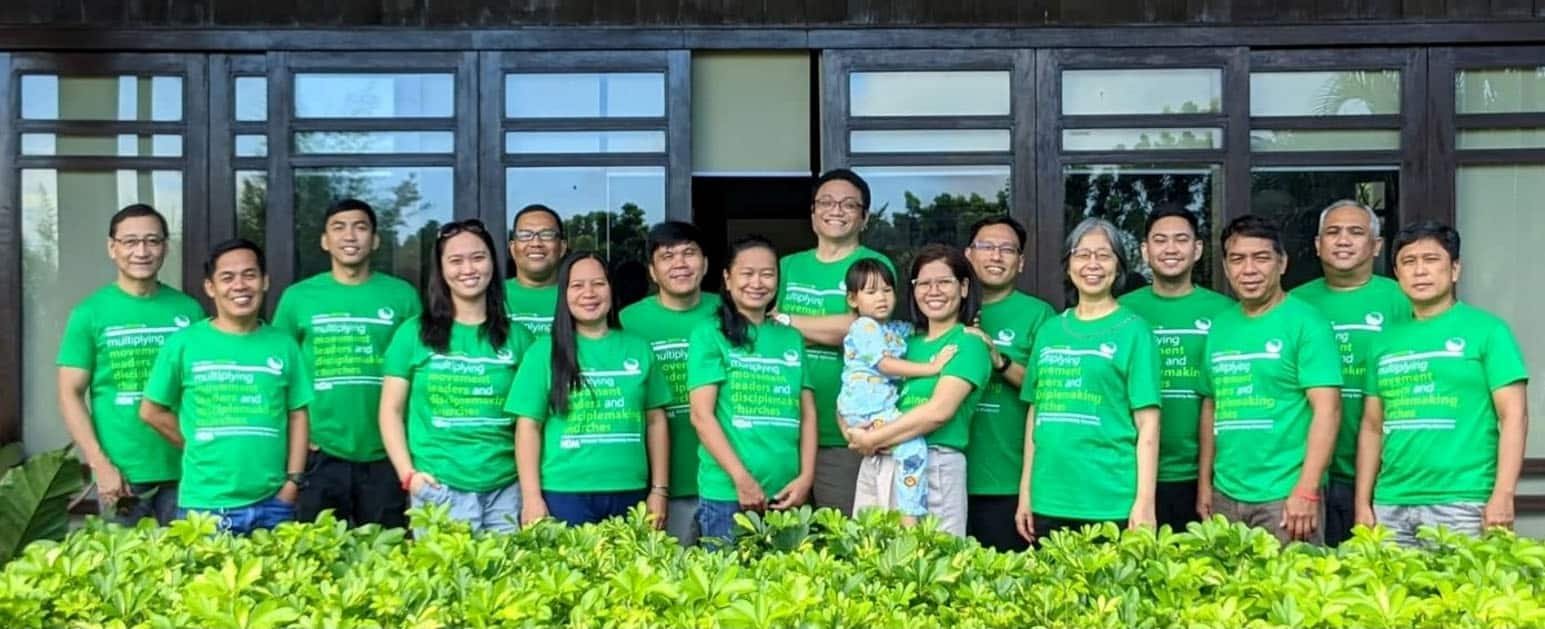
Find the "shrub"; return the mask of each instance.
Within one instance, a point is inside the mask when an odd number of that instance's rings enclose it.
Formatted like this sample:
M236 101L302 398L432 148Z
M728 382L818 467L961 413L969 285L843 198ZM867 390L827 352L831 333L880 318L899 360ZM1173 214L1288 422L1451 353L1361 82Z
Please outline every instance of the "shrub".
M668 537L647 527L638 509L627 518L573 529L545 522L514 535L473 535L438 509L413 515L424 535L404 543L404 532L371 526L352 529L326 515L316 524L289 524L244 538L215 533L215 520L198 516L161 530L146 522L132 530L94 520L61 542L36 542L0 573L0 627L490 627L950 627L1515 627L1545 626L1545 544L1502 531L1478 541L1436 530L1423 533L1433 551L1394 548L1382 530L1363 530L1336 551L1294 544L1284 549L1266 532L1213 520L1181 533L1143 531L1121 534L1113 526L1055 535L1036 553L999 553L939 532L930 523L904 530L894 515L873 512L851 521L832 511L803 510L737 518L745 535L723 552L681 548Z

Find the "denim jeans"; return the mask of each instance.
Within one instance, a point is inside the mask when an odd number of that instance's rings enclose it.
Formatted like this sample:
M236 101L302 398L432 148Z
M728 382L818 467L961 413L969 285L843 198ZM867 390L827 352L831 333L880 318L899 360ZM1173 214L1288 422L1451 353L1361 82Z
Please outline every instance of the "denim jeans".
M600 522L613 517L626 515L627 511L647 498L648 489L641 489L633 491L580 493L543 491L543 497L550 515L554 518L571 526Z
M518 482L513 482L506 487L484 492L469 492L456 490L444 485L437 487L425 483L411 498L412 507L417 507L431 504L449 506L451 518L468 522L474 531L515 532L518 528L522 504Z
M680 497L671 498L668 503L666 529L667 533L673 536L684 546L691 546L696 544L700 535L700 529L696 514L700 500L695 496Z
M104 518L109 518L123 526L133 527L143 518L154 518L160 526L165 526L178 517L178 481L170 481L129 484L130 495L119 499L116 503L106 503L99 501L99 514Z
M720 543L727 544L732 542L735 530L734 515L741 511L738 501L724 501L704 499L699 499L696 517L700 533L700 541L707 544L709 540L716 540Z
M179 519L191 512L207 513L220 517L219 529L224 532L245 535L259 529L271 529L282 523L294 520L295 512L294 504L285 502L274 496L253 504L241 507L218 509L186 508L179 509Z
M1420 547L1423 543L1415 536L1421 526L1445 527L1453 531L1474 537L1482 536L1485 504L1480 502L1458 502L1430 505L1374 505L1376 521L1394 532L1394 542L1403 547Z

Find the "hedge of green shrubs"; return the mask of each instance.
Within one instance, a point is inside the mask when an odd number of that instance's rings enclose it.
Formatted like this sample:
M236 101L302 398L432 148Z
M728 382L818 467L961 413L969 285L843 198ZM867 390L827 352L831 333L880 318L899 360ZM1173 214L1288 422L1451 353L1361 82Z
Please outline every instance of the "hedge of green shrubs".
M291 524L247 537L216 535L213 519L197 517L166 528L122 528L94 521L62 542L36 542L0 572L0 627L521 627L1107 627L1545 627L1545 544L1500 531L1477 541L1436 531L1424 532L1432 551L1405 550L1385 542L1383 530L1359 530L1355 539L1334 551L1299 545L1282 548L1269 534L1218 520L1179 533L1142 531L1121 534L1113 527L1053 536L1037 553L998 553L923 526L904 530L894 516L874 512L855 520L809 509L739 519L746 535L723 553L683 548L646 525L642 514L577 529L546 523L512 535L473 536L438 510L413 516L426 533L407 543L401 530L351 529L329 518L310 525Z

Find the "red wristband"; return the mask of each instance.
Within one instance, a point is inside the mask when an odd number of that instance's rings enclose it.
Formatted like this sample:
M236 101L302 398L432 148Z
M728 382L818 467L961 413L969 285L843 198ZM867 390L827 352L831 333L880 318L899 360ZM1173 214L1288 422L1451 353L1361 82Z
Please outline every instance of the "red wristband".
M1320 497L1317 492L1313 493L1305 493L1295 492L1292 496L1311 502L1320 502Z
M411 472L404 477L401 483L401 489L405 492L410 490L412 480L418 473L416 470Z

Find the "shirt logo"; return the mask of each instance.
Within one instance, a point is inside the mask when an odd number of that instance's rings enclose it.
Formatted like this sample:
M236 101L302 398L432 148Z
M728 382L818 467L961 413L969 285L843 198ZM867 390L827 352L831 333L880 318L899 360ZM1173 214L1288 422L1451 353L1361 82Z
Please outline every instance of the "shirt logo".
M383 307L376 312L378 318L387 321L393 320L396 312L391 308L387 307Z
M281 359L271 356L267 359L266 363L268 367L276 371L282 371L284 367L284 363Z
M640 364L637 359L629 358L624 360L623 365L624 370L631 373L638 373L640 369Z
M1280 339L1270 339L1265 344L1265 352L1275 357L1279 357L1284 345Z
M1200 318L1195 320L1194 324L1197 329L1205 331L1210 330L1212 323L1210 319L1204 318Z
M176 327L183 328L187 327L192 323L188 317L180 315L174 316L173 322Z
M1011 342L1015 339L1016 333L1010 329L1004 329L999 331L997 335L999 340L1006 343Z
M1377 312L1368 312L1365 317L1365 321L1369 326L1380 327L1385 320L1384 314Z
M795 366L799 365L799 353L794 350L789 350L784 352L783 359L787 364Z
M1466 345L1465 339L1458 337L1454 337L1445 341L1444 347L1447 351L1457 353L1463 352Z
M845 279L839 282L837 288L845 293L847 291L847 287Z
M1117 346L1112 343L1101 343L1099 347L1099 351L1105 358L1113 358L1117 351Z
M513 352L508 349L500 349L495 352L496 357L500 360L510 360L513 356Z

